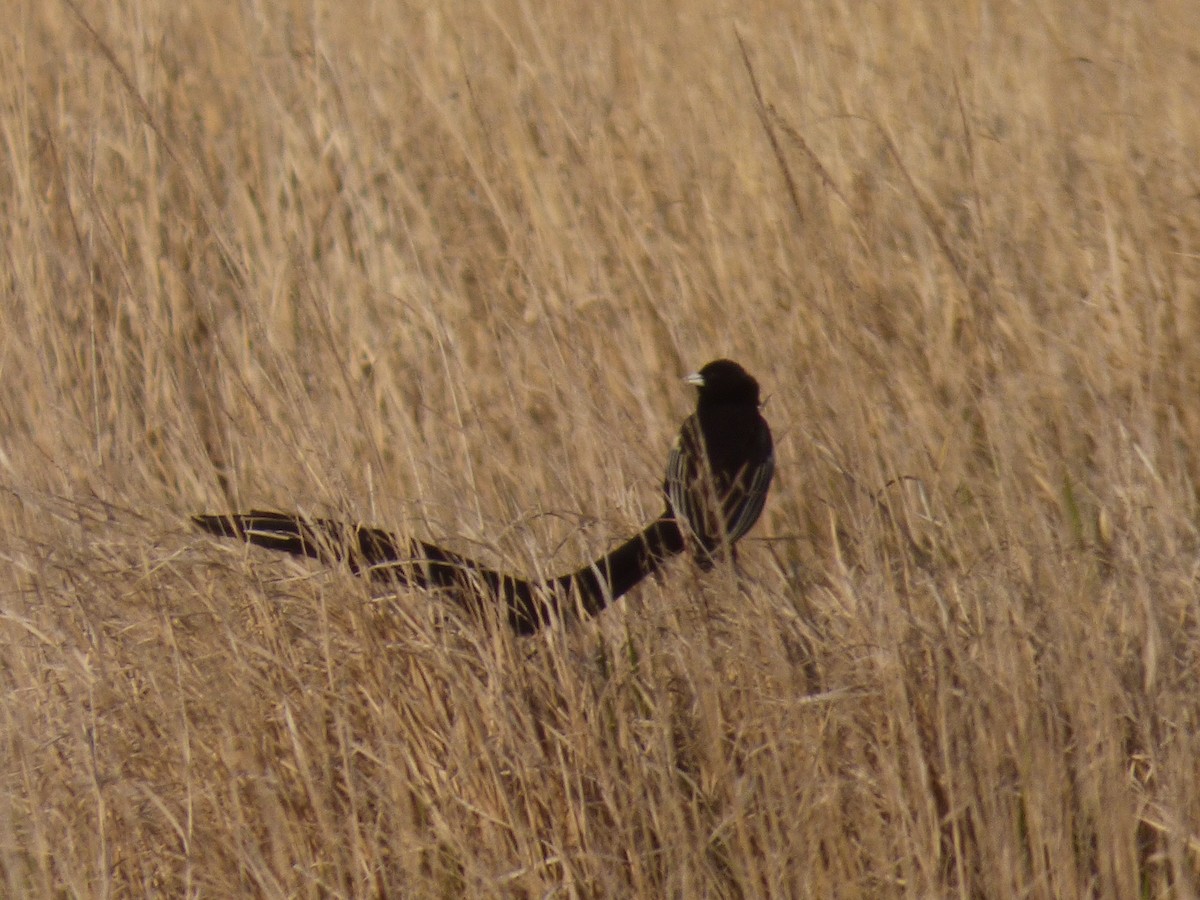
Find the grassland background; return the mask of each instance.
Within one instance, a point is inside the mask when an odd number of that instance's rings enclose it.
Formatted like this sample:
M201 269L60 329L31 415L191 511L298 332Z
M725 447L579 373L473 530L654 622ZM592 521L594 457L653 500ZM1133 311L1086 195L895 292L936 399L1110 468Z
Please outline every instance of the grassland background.
M1200 646L1196 480L1200 464L1200 12L1193 1L1068 3L584 2L287 3L15 2L0 40L0 889L5 896L792 896L1149 897L1194 895L1200 875ZM352 577L210 540L188 529L187 513L258 505L303 510L410 531L526 574L566 571L629 535L657 512L666 448L693 400L677 376L720 354L742 360L763 382L781 467L765 517L742 551L742 572L699 576L682 560L595 621L522 641L465 620L418 591L381 599Z

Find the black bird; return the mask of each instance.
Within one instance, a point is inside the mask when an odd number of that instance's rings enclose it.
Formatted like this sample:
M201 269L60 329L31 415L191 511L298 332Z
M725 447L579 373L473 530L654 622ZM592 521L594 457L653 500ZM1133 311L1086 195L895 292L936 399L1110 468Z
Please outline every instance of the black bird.
M726 540L730 545L744 534L760 514L771 477L771 437L765 422L757 414L757 383L735 363L721 360L706 365L690 382L701 387L699 409L686 422L668 468L666 510L638 534L600 558L567 575L544 581L532 581L492 569L474 560L425 541L401 538L380 529L257 509L249 513L193 516L193 522L205 531L293 555L349 565L353 572L378 581L442 591L445 596L474 613L484 613L487 605L500 603L509 626L521 636L533 633L556 617L576 610L594 616L686 548L681 521L700 542L702 567L712 567L710 553ZM747 444L743 432L751 425L759 443ZM709 508L723 510L722 518L706 517ZM723 499L721 504L708 504L708 494Z
M770 428L759 412L759 387L757 381L735 362L723 358L707 364L684 380L698 388L697 409L684 423L670 454L664 488L670 509L692 547L695 560L702 570L711 569L721 548L729 549L751 529L761 515L774 472L773 442Z

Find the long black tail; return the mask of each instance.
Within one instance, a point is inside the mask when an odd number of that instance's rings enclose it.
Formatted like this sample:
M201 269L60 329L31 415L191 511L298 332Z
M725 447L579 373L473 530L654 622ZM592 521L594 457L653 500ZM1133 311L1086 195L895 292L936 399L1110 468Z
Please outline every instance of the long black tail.
M586 615L595 614L626 593L670 557L683 551L684 539L674 518L667 512L619 547L575 572L542 583L496 571L473 560L424 541L399 539L381 529L320 519L310 520L291 514L257 510L245 514L193 516L194 523L213 535L240 539L261 547L328 562L345 562L356 573L378 580L426 588L444 589L459 603L477 612L487 603L503 602L510 626L519 634L529 635L550 621L562 603L578 603Z

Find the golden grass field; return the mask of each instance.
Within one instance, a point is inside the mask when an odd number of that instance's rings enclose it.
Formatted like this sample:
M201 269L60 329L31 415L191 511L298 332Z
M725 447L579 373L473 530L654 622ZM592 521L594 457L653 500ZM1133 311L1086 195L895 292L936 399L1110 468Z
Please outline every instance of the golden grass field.
M6 897L1187 897L1200 890L1200 22L1194 2L739 3L278 3L16 0L0 43L3 269L0 313L0 894ZM264 506L363 521L436 541L523 575L564 573L626 538L659 512L666 452L695 395L678 377L719 355L737 358L762 382L780 467L766 513L730 567L703 576L683 557L598 618L519 640L416 590L389 596L344 572L209 538L190 528L188 514Z

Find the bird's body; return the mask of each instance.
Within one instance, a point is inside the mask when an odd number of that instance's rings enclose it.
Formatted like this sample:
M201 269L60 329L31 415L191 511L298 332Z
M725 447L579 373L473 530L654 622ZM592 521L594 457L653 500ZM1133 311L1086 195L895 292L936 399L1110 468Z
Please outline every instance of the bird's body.
M769 426L759 412L759 390L757 382L739 365L728 360L716 360L685 380L698 388L697 410L684 423L669 456L665 486L669 507L692 546L695 559L702 570L711 568L718 550L731 547L747 533L761 515L774 472L773 442Z

